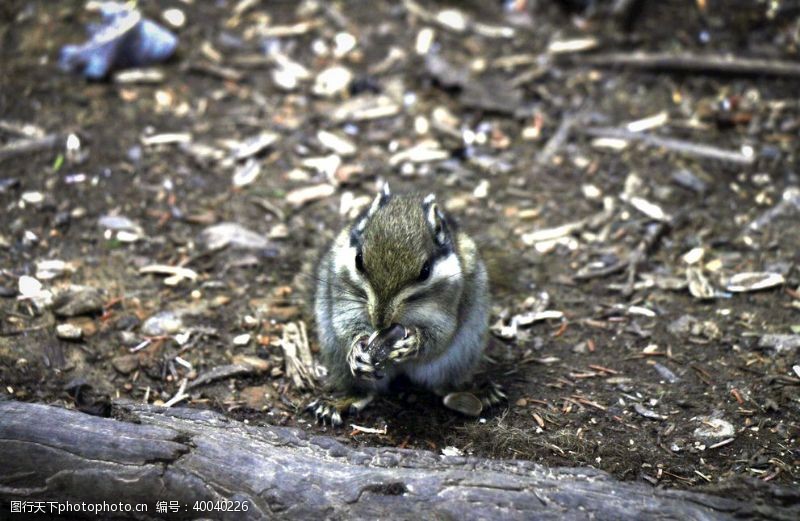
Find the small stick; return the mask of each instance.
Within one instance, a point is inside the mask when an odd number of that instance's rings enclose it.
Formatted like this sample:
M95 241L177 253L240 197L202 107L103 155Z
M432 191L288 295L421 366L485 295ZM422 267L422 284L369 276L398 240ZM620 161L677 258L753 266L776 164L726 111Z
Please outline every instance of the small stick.
M0 161L24 154L33 153L54 148L59 144L61 136L57 134L49 134L45 136L36 138L25 138L12 141L0 147Z
M754 163L756 159L755 152L746 155L740 151L724 149L710 145L680 139L657 136L642 132L632 132L626 129L610 127L593 127L583 128L579 126L575 129L589 136L618 139L640 142L648 146L657 147L662 147L670 151L686 155L749 165Z
M645 70L654 69L660 71L687 72L705 74L760 75L800 77L800 62L775 59L748 58L729 55L717 55L709 54L705 55L637 52L639 53L609 53L573 58L573 63L584 65L592 65L612 67L621 67Z

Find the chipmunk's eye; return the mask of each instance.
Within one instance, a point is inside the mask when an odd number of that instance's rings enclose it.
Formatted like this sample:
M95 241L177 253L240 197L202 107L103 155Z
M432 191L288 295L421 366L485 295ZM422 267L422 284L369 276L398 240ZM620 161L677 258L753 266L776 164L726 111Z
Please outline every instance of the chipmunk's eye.
M363 256L361 252L360 251L356 253L355 260L355 265L358 271L362 273L366 272L365 271L365 268L363 262Z
M428 259L423 265L420 272L418 277L418 281L423 281L427 280L430 276L432 268L432 262Z

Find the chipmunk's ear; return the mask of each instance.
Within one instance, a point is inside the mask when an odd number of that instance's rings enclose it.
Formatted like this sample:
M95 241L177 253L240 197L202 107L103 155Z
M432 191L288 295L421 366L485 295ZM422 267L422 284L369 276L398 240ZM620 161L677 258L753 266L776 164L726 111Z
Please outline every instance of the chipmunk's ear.
M382 208L389 200L391 196L391 191L388 182L384 182L383 186L373 201L367 214L367 217L370 217L376 213L378 209Z
M381 208L387 204L391 196L391 191L388 182L384 182L380 190L371 204L367 211L361 214L351 232L351 244L356 244L367 225L368 220Z
M431 193L425 197L422 204L427 223L436 243L440 246L446 245L449 241L449 233L447 221L444 215L439 208L437 203L435 194Z

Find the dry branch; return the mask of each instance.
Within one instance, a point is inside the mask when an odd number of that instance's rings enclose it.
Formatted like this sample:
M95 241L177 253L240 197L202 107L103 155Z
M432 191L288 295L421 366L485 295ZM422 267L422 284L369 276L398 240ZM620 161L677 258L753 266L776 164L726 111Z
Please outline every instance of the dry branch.
M150 505L150 513L137 519L155 519L155 501L178 501L187 508L167 519L210 517L217 519L554 519L643 519L710 520L735 518L796 519L800 512L797 491L776 488L768 503L673 490L664 490L633 482L619 482L595 469L545 468L530 462L442 456L430 452L389 448L352 448L326 436L314 436L297 429L270 426L251 427L209 411L184 408L166 410L146 405L118 404L114 408L119 420L96 417L51 406L7 401L0 403L0 509L7 509L11 500L138 502ZM194 512L194 501L246 501L247 512Z
M800 77L800 63L793 61L764 58L748 58L729 55L707 55L635 52L637 53L612 53L589 55L574 59L574 62L583 65L603 66L662 71L673 71L689 73L743 75L758 75Z

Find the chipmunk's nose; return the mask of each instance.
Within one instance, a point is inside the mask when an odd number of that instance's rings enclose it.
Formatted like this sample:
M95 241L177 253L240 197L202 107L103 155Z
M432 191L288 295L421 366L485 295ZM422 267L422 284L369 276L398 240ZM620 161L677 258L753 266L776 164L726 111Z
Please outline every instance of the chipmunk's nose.
M391 318L391 309L385 305L371 305L369 308L370 321L373 328L377 331L382 330L387 327L392 323Z

